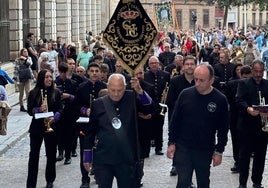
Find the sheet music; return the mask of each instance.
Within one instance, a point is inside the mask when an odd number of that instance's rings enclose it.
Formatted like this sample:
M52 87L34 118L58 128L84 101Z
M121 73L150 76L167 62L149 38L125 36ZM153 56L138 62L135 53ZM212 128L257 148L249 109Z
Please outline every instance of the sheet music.
M34 114L36 120L37 119L46 118L54 116L54 112L47 112L43 113L38 113Z
M88 123L89 121L89 117L79 117L79 119L75 122L80 123Z

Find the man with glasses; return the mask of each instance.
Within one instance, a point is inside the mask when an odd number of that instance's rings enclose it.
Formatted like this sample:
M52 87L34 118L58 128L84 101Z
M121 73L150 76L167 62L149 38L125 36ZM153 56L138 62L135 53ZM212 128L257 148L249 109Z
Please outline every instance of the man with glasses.
M190 87L194 85L194 71L196 67L196 61L195 57L191 56L186 56L183 60L183 74L175 77L170 81L169 88L167 95L167 98L166 103L168 106L168 119L170 124L170 122L171 116L173 112L175 104L174 102L176 101L179 95L183 89ZM173 161L172 168L170 172L170 176L174 176L177 175L177 169L176 171L175 162L173 158Z

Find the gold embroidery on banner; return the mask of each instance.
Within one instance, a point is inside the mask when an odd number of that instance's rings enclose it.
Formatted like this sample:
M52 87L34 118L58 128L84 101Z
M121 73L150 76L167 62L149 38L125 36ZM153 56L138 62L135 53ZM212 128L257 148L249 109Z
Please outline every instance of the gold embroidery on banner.
M118 5L116 12L112 17L103 35L104 40L115 52L115 56L123 62L122 66L130 72L133 72L137 68L143 65L146 61L145 56L146 58L153 43L156 39L157 33L156 29L139 2L134 0L122 0L121 7ZM131 4L131 2L136 2L137 4Z

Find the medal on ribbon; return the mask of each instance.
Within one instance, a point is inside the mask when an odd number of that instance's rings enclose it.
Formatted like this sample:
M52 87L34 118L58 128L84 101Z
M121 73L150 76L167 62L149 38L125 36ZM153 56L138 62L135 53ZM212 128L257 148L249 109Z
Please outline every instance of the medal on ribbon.
M121 125L121 121L118 117L114 117L112 120L112 124L115 129L120 129L122 124Z

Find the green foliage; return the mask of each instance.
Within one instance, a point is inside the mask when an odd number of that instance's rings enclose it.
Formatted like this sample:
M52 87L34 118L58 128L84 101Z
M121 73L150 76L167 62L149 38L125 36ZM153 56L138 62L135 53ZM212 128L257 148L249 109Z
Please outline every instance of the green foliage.
M245 4L254 3L257 5L259 5L260 10L268 10L268 1L266 0L198 0L201 2L205 2L209 5L213 5L217 4L219 8L223 9L225 7L229 8L233 6L241 6Z

